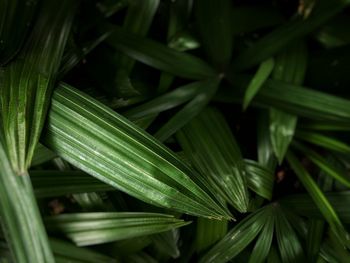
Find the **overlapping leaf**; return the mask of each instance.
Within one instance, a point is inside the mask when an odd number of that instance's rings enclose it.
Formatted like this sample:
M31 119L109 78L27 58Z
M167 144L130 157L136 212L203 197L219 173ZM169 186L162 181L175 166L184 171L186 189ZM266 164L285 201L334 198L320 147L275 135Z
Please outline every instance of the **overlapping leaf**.
M170 208L194 215L219 218L229 217L228 213L210 197L210 191L203 186L204 190L191 180L189 176L198 177L196 173L181 162L173 153L136 126L124 118L90 97L67 85L62 84L54 93L52 104L43 141L52 150L76 166L103 181L137 198L155 205Z
M125 31L118 27L114 27L114 31L107 40L108 44L127 54L129 56L141 62L153 67L181 77L192 79L202 79L215 76L215 71L202 60L189 54L181 53L183 52L176 51L150 39L146 39Z
M34 150L38 141L45 118L51 92L51 88L54 83L55 75L59 65L70 29L76 5L76 1L65 1L55 4L46 2L42 4L39 16L32 33L28 41L17 59L4 68L1 84L1 106L3 126L5 132L7 148L12 165L18 174L24 174L30 165Z
M239 148L223 116L216 110L212 108L207 108L199 115L177 133L177 137L188 158L192 160L194 167L198 169L203 176L217 189L218 193L231 205L241 212L246 212L249 200L248 196L244 162Z

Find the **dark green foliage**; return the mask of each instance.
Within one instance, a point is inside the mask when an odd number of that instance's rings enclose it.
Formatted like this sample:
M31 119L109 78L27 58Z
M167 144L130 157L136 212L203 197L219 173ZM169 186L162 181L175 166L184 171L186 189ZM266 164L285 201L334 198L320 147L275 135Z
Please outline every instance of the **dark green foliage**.
M348 89L350 82L350 31L349 0L242 1L238 0L90 0L38 1L0 0L0 224L0 262L77 262L176 263L199 262L299 263L350 262L350 174L350 95Z

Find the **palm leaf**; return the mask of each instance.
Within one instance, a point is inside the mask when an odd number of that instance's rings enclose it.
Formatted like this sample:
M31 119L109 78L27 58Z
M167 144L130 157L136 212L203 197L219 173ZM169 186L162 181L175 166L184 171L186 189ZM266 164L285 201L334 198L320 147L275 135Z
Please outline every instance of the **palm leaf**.
M188 223L169 215L162 214L142 213L112 213L102 212L100 213L89 213L67 214L46 218L45 223L49 230L62 233L79 246L83 246L97 244L136 237L139 236L154 234L187 225Z
M3 229L11 251L13 258L16 262L54 262L52 254L38 208L34 195L29 176L17 176L12 168L8 157L5 151L4 142L4 138L1 129L0 132L0 169L1 173L0 180L0 212Z
M113 186L148 203L173 209L194 215L221 218L227 216L227 212L196 184L191 180L189 176L197 177L196 173L181 163L173 153L132 123L85 94L67 85L62 84L54 93L52 104L43 141L48 147L71 163L108 184Z
M257 71L251 80L245 92L244 98L243 101L243 109L246 110L251 101L262 86L271 73L274 67L274 60L271 58L262 62L259 67Z
M180 77L192 79L202 79L215 76L215 71L203 61L200 59L191 55L176 51L150 39L146 39L125 31L119 27L114 27L114 31L107 40L107 43L113 47L118 49L134 59L153 67Z
M113 190L114 188L82 172L78 171L65 171L35 170L30 172L31 181L33 185L35 196L38 198L50 197L54 197L66 195L70 194L91 192L108 191Z
M276 57L276 66L272 77L277 80L281 80L287 83L290 83L298 85L302 84L305 76L307 64L307 53L305 45L301 42L294 43L282 53ZM277 109L271 108L270 111L270 129L271 143L279 163L283 161L286 152L292 140L295 130L297 122L297 117L293 115L284 112Z
M2 119L5 132L7 148L12 165L18 174L24 174L30 165L35 148L38 141L45 118L51 92L51 88L59 65L70 29L76 4L75 1L65 1L58 4L47 3L42 5L40 10L40 14L30 38L18 58L4 68L2 87L0 96L1 100Z
M326 197L314 181L310 175L305 169L294 155L294 154L288 151L287 158L289 163L303 185L305 187L326 220L330 225L332 229L336 234L339 239L347 248L349 245L349 240L350 238L342 224L336 212L329 202Z
M212 108L206 108L203 112L185 126L177 133L177 137L181 146L184 150L189 159L193 160L193 164L200 172L216 189L220 189L219 194L231 205L241 212L246 212L249 202L245 172L244 162L240 150L234 137L233 137L229 127L224 118L218 111Z

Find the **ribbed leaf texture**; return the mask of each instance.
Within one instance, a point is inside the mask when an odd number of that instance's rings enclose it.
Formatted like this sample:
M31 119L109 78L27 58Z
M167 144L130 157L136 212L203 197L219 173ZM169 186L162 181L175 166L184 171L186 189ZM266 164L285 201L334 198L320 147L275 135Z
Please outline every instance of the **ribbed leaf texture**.
M199 216L218 218L226 218L230 216L224 208L210 197L210 190L205 191L190 178L197 178L198 174L182 163L171 151L155 140L149 135L126 119L85 94L63 83L54 93L43 142L53 151L71 163L108 184L144 201L156 205Z

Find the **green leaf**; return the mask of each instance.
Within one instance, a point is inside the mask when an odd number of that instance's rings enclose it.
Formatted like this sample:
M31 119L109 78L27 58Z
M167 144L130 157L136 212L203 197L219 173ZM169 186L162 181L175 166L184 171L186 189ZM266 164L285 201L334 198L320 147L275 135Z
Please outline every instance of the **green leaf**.
M244 249L248 246L259 233L263 227L271 212L270 207L266 207L258 210L244 219L232 229L212 248L206 253L202 257L199 262L210 262L214 263L221 262L227 262L236 256Z
M336 234L338 239L348 248L350 244L350 237L349 235L343 226L336 212L324 194L317 185L310 175L301 164L297 158L295 157L293 153L289 151L287 154L287 159L292 168L298 177L302 184L306 189L324 217L325 219L330 225L332 229Z
M121 212L117 213L113 212L103 212L97 213L77 213L67 214L46 218L45 223L47 227L50 231L61 232L79 246L84 246L98 244L125 239L146 235L154 234L187 225L188 223L169 215L162 214Z
M338 167L329 162L324 158L321 155L300 143L294 141L293 146L303 152L308 159L310 160L317 166L326 174L330 176L344 185L350 188L350 178L347 173L345 169L341 169Z
M329 262L333 262L335 263L339 262L343 263L347 262L350 256L349 252L337 238L335 234L331 231L328 231L328 237L323 243L321 249L321 256Z
M110 185L146 202L156 205L199 216L213 217L217 218L230 217L224 209L209 196L209 189L202 189L190 179L198 177L196 173L180 161L173 153L142 130L121 116L85 94L65 84L61 84L54 93L46 131L43 137L43 143L56 153L77 167Z
M107 191L113 190L113 187L95 179L95 178L88 175L82 172L78 171L62 171L38 170L34 170L30 172L31 179L34 189L34 193L37 198L50 197L61 196L76 193Z
M218 192L227 202L240 212L246 212L248 207L249 200L245 175L245 171L244 162L238 145L226 121L219 111L212 108L206 108L205 110L180 130L177 134L177 138L187 157L192 161L194 166L204 177Z
M126 16L124 20L123 27L125 31L130 32L136 35L144 37L148 32L159 4L159 0L130 0ZM122 91L121 86L125 86L124 82L130 82L129 77L136 61L125 54L121 54L118 58L117 66L117 70L115 80L116 87L119 91L119 95L122 96L120 93Z
M277 160L274 153L271 143L269 129L269 118L268 113L266 110L262 110L258 115L257 132L257 144L258 150L257 148L258 161L261 165L271 170L271 172L274 172L276 168L277 164Z
M350 146L347 144L335 138L315 132L303 131L299 131L295 134L297 138L302 140L322 147L329 150L336 151L342 153L346 153L346 154L350 153Z
M196 250L199 253L204 251L209 248L219 240L223 238L227 232L228 224L229 223L225 220L220 221L216 220L212 220L203 218L198 218L197 221L197 225L195 242Z
M305 216L318 219L322 219L322 215L321 212L313 201L308 195L304 194L296 194L285 197L280 201L284 205L289 207L295 211L299 214ZM350 191L343 191L341 192L329 192L325 194L326 198L344 223L350 223L350 207L347 205L350 200Z
M339 124L347 124L350 120L350 101L346 99L312 89L275 80L267 80L264 84L260 91L252 102L253 105L265 108L273 107L298 116L310 118L310 119L331 122ZM234 87L229 89L219 91L216 97L216 100L222 102L235 102L241 104L244 91L251 77L251 76L237 75L229 79Z
M245 166L247 175L247 179L248 187L253 191L262 197L271 201L273 189L275 176L273 172L265 166L262 165L255 161L251 160L245 160Z
M151 100L139 106L134 107L123 114L127 118L132 120L145 117L171 109L180 105L189 100L199 93L202 88L207 82L205 81L197 81L177 88L169 92Z
M275 219L274 220L274 215L270 214L267 218L262 230L257 240L251 255L249 259L249 263L261 263L265 262L265 261L268 256L272 242L273 239Z
M216 0L215 2L210 0L199 0L195 2L195 11L197 26L202 39L203 46L210 60L220 69L224 69L230 62L233 45L233 36L231 26L232 24L231 19L232 9L231 0Z
M317 260L320 250L321 243L323 239L323 233L325 222L326 221L315 219L310 219L309 222L308 227L308 231L306 243L306 251L307 257L309 262L317 262Z
M11 167L8 156L5 151L3 131L1 125L0 126L0 202L0 215L4 233L14 260L17 262L54 262L51 250L34 195L29 176L27 175L17 176Z
M272 246L269 252L268 258L267 259L267 263L281 263L281 261L278 251L275 247L276 246Z
M246 110L251 101L258 92L262 86L271 73L274 67L274 60L271 58L262 62L259 67L255 74L251 80L245 92L244 98L243 101L243 109Z
M327 0L319 0L311 14L306 20L302 16L295 17L260 39L254 44L239 54L237 58L234 61L234 67L241 70L249 68L276 54L284 47L294 40L302 37L313 31L334 16L342 11L350 2L346 0L338 0L330 2Z
M289 46L286 50L276 57L276 62L275 69L273 73L273 77L274 79L298 85L302 84L305 76L307 64L307 52L304 43L300 41ZM281 164L292 139L294 134L297 122L297 117L271 107L270 112L270 129L271 143L279 163Z
M107 43L113 47L123 52L134 59L160 70L185 78L194 79L200 79L209 78L215 76L215 71L202 60L189 54L186 54L167 47L162 44L149 39L146 39L125 31L120 28L115 26L114 31L107 40Z
M6 143L11 163L17 174L25 173L30 165L36 145L38 141L45 118L51 91L71 26L76 5L76 1L66 1L55 3L43 2L39 12L39 16L28 41L17 59L4 68L2 86L0 93L2 118L6 139Z
M275 218L275 225L276 237L281 256L282 262L290 263L299 262L305 262L305 259L303 249L298 237L293 229L286 216L283 212L277 212ZM279 209L283 209L281 206Z
M203 82L202 90L189 102L163 125L154 135L157 139L163 142L164 141L174 134L189 122L202 111L212 98L216 91L220 82L220 79L209 79Z
M115 260L107 256L94 251L90 249L76 247L76 246L69 242L53 238L50 238L50 242L55 258L56 262L85 262L98 263L115 262Z

